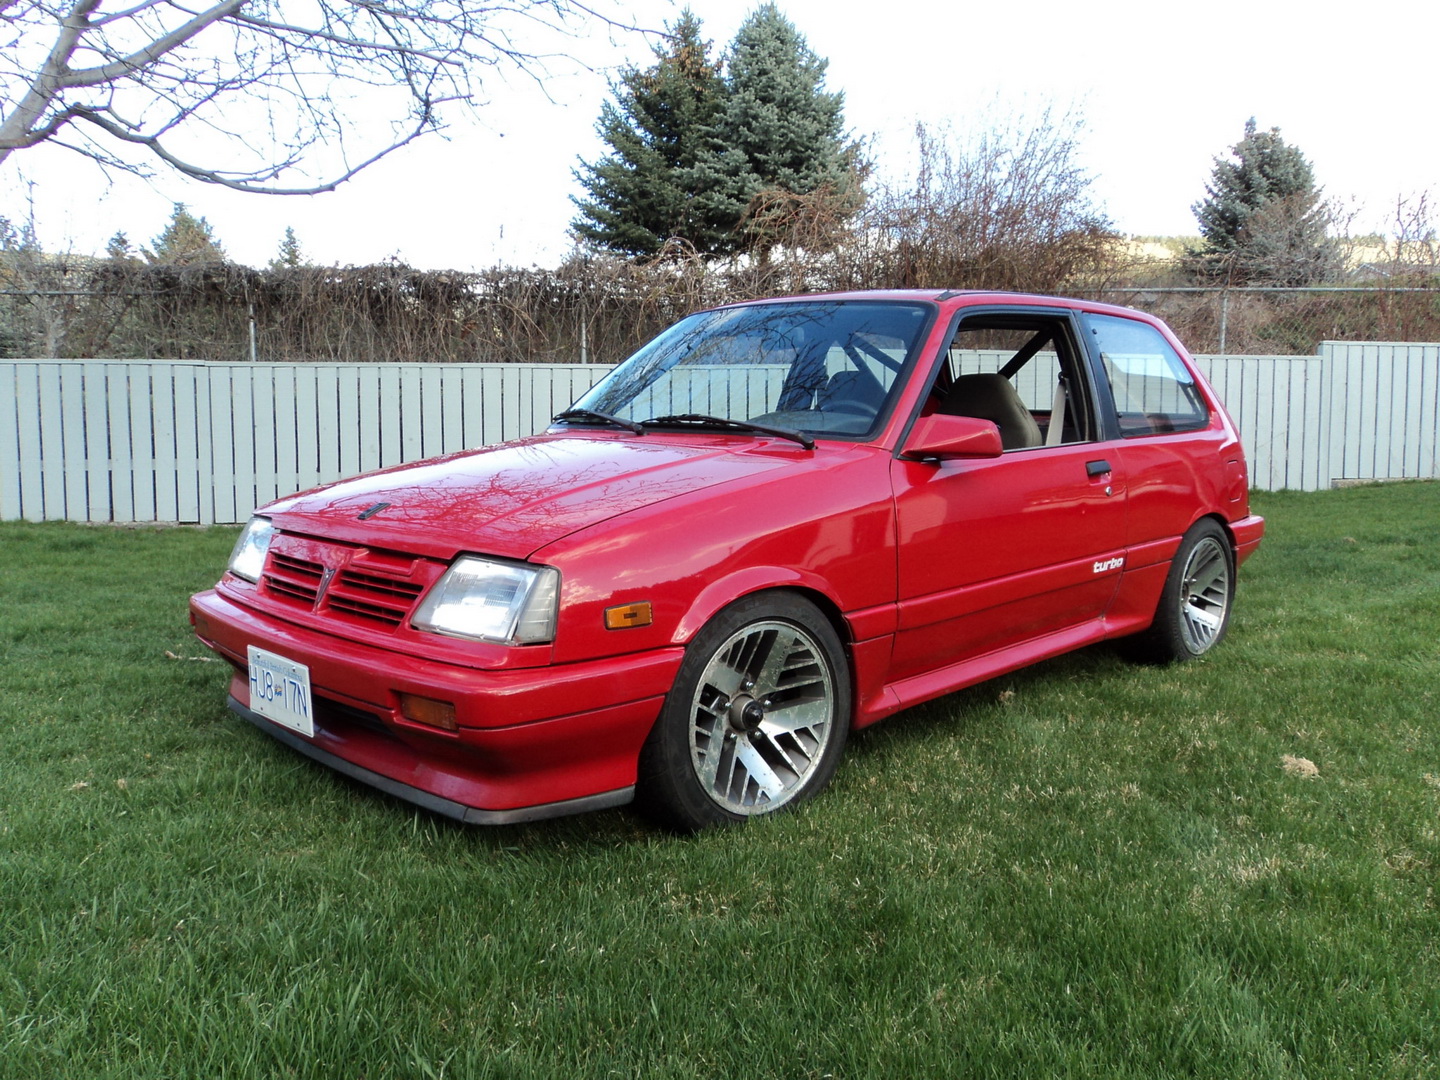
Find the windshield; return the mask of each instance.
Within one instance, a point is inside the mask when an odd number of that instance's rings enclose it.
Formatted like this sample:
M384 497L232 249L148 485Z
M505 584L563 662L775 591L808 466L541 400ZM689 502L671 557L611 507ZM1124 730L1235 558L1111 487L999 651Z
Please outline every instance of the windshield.
M711 417L829 436L866 437L876 428L889 403L900 372L917 347L931 311L925 304L878 301L823 301L817 300L733 307L691 315L649 342L575 403L577 408L633 422L678 417Z

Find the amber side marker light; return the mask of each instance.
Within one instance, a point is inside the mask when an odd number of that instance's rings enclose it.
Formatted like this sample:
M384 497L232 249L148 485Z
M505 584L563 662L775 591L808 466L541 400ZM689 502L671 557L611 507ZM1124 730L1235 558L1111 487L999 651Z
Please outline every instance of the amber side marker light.
M604 614L606 628L612 630L626 629L647 626L652 622L652 605L648 602L639 602L607 608Z
M412 694L400 693L399 700L401 713L404 718L413 722L454 732L458 730L455 704Z

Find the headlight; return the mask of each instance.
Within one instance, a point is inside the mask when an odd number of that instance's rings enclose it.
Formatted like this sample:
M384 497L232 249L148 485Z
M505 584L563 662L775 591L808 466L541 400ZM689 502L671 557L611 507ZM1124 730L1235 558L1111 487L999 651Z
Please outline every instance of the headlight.
M546 643L554 638L560 579L557 569L464 556L456 560L442 578L431 588L412 619L412 626L422 631L507 644Z
M239 538L232 552L228 566L229 572L253 583L257 582L261 574L268 549L275 532L274 526L268 518L252 517Z

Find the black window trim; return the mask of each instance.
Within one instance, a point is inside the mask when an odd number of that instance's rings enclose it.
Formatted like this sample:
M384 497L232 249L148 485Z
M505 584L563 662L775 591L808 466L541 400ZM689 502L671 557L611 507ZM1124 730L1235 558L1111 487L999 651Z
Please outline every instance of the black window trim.
M1090 411L1092 437L1081 442L1060 443L1058 447L1030 447L1007 450L1005 455L1093 444L1118 439L1119 435L1107 379L1097 378L1096 358L1085 339L1084 326L1079 322L1080 310L1068 307L986 305L960 308L954 314L936 356L915 413L903 431L897 454L944 372L948 370L950 346L964 323L989 317L997 322L1013 319L1018 323L1013 329L1039 331L1045 328L1035 323L1042 320L1055 328L1056 334L1066 336L1073 363L1083 381L1077 394ZM1072 403L1076 395L1072 390Z

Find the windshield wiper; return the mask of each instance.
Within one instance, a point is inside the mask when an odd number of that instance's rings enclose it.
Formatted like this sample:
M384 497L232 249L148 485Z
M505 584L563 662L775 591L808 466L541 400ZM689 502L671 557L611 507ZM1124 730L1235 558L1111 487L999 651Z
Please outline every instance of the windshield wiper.
M645 429L641 423L620 418L603 412L582 408L576 408L563 411L552 417L552 422L583 421L587 420L619 427L628 430L637 435L645 435Z
M649 418L641 423L646 427L679 426L704 427L771 435L796 442L808 450L814 450L815 441L803 432L703 414L686 413Z

